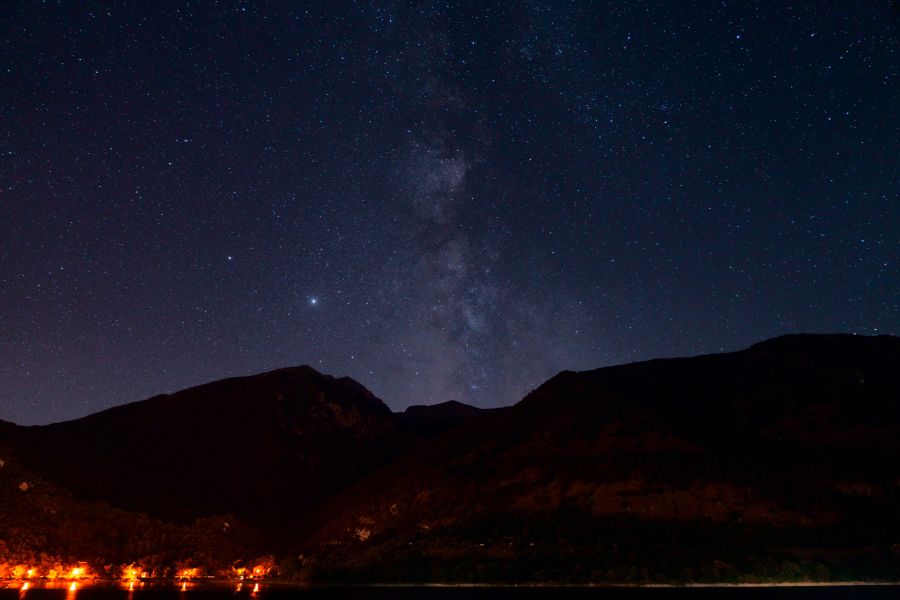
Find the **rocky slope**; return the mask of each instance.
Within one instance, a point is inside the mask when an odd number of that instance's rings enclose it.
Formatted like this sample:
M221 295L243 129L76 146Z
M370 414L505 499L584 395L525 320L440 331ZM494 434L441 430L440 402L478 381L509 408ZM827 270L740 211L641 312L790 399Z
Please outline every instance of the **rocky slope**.
M900 536L900 339L845 336L790 336L765 342L738 353L655 361L556 376L513 407L472 420L340 495L308 554L319 565L320 577L402 580L567 580L572 581L717 579L756 572L761 579L787 577L792 568L857 577L893 570Z

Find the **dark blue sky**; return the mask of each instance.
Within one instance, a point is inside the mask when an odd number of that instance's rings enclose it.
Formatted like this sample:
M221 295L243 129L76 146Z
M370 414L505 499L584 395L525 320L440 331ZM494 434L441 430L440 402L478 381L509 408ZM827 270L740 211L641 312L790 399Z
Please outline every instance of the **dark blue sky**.
M13 2L0 9L0 418L26 424L55 421L215 379L301 364L359 380L394 408L454 399L485 406L510 404L560 369L585 369L648 358L733 350L784 332L900 333L900 70L897 15L887 2L561 2L323 3L205 2Z

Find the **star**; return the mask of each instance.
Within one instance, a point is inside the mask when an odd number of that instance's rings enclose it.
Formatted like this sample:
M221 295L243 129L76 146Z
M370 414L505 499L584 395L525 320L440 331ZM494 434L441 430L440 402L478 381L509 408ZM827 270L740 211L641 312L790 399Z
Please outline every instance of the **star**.
M550 3L553 9L524 18L506 2L488 1L397 12L367 2L350 12L325 2L313 19L274 3L268 16L182 7L174 30L164 3L119 11L123 20L139 19L150 36L166 31L165 49L146 55L130 52L132 33L115 19L92 19L92 32L110 43L60 51L53 41L78 39L84 13L75 2L44 13L38 3L23 3L4 18L3 43L17 50L4 55L0 129L2 172L3 205L14 218L0 218L0 234L16 257L0 266L3 342L0 346L0 419L30 424L79 417L126 401L296 361L364 379L392 408L452 398L483 406L512 404L560 370L584 370L657 356L735 350L767 337L806 329L898 334L896 258L890 227L900 216L885 157L899 154L897 40L889 23L858 2L833 15L796 2L790 19L737 2L671 12L665 3L617 3L608 24L583 3ZM315 57L315 68L247 69L248 60L264 56ZM228 105L211 110L209 93L172 95L173 79L228 94ZM140 92L102 82L109 73L140 73ZM260 47L230 43L247 31L249 17ZM83 70L85 77L59 77L62 60ZM57 215L59 197L79 204L77 213ZM763 75L753 69L768 56L784 57ZM286 332L299 330L320 343L300 345ZM201 57L173 49L202 46ZM765 46L751 43L766 30Z

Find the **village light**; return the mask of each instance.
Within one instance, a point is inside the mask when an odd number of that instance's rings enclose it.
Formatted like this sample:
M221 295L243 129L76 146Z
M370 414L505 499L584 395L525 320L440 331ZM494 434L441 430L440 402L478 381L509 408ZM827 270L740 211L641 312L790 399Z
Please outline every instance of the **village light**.
M122 566L122 579L127 580L133 581L141 578L142 574L142 569L133 565Z

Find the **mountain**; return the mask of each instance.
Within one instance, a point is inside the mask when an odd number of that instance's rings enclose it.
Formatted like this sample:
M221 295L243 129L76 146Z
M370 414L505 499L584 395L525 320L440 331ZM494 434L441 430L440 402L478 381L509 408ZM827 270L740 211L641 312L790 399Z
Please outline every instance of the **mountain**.
M330 377L305 366L216 382L114 408L73 421L44 426L22 427L0 421L0 451L18 471L7 469L12 504L0 502L20 522L31 522L30 531L42 531L47 521L22 512L37 495L44 497L59 531L83 531L91 526L76 518L77 525L67 515L90 515L98 528L124 530L123 522L142 523L161 537L197 537L191 527L207 528L204 518L227 523L232 533L246 527L236 547L279 552L287 541L302 537L315 523L318 508L340 490L458 423L461 419L401 418L354 379ZM27 495L19 492L16 487L24 480L32 483ZM59 548L78 548L80 544L65 542ZM116 514L103 510L98 503L117 509ZM220 539L215 546L230 547ZM180 543L182 549L198 547Z
M454 402L393 413L360 384L300 367L218 382L116 408L70 422L40 427L0 426L0 572L8 557L31 561L42 552L103 565L137 561L162 574L185 562L205 566L209 572L227 572L233 562L272 553L282 556L281 577L305 581L612 582L900 578L900 339L888 336L802 335L776 338L733 353L652 361L556 375L514 406L486 411Z
M235 560L253 560L271 550L255 529L231 515L209 515L186 523L172 523L146 514L120 509L104 501L81 498L31 469L21 458L7 439L0 439L0 579L16 578L15 570L35 569L39 577L53 578L62 576L73 568L89 566L85 575L118 576L123 565L136 564L141 571L155 577L172 576L179 565L199 565L209 573L230 573Z
M484 412L485 410L453 400L433 405L413 405L408 407L403 414L408 417L427 419L448 419L463 420L471 418Z
M456 401L452 400L433 405L411 405L397 416L409 427L423 435L433 437L445 431L476 417L481 416L494 409L482 409Z
M121 508L183 523L209 514L230 513L279 532L304 525L298 517L352 481L380 467L417 444L416 434L404 427L387 407L353 379L324 376L308 366L225 380L114 408L74 421L41 427L19 428L13 438L28 466L84 499L103 500Z
M303 536L315 521L318 507L341 489L454 425L444 419L435 425L430 418L403 420L356 381L321 374L307 366L220 381L110 409L73 421L38 427L22 427L0 421L0 579L6 553L13 553L21 563L36 564L40 555L51 570L58 560L79 558L100 565L139 562L156 574L171 573L175 563L202 564L211 572L228 572L234 560L280 551L286 542Z
M307 553L306 571L331 580L571 581L733 580L739 575L766 579L897 576L900 535L900 338L808 335L777 338L736 353L651 361L579 373L561 372L514 406L473 419L338 495Z

